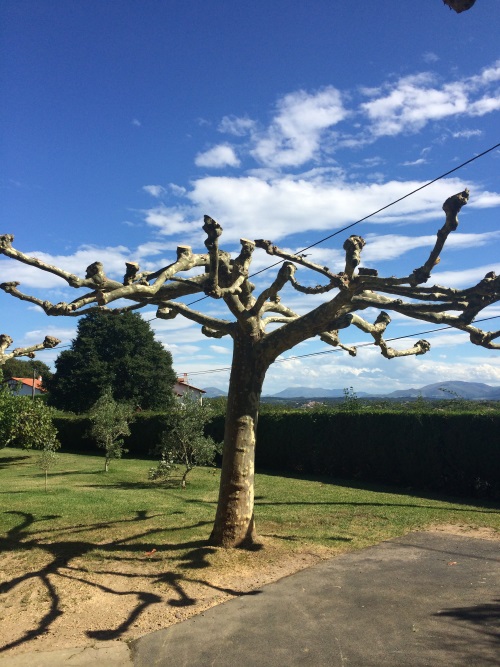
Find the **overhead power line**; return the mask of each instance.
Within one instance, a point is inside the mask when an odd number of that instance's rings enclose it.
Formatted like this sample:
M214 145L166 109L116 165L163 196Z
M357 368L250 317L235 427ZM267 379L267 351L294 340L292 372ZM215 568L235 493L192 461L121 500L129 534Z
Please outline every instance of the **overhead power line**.
M324 355L343 351L339 348L333 348L301 355L297 355L289 357L276 359L273 363L279 363ZM454 327L449 325L429 330L422 331L386 339L386 342L391 342L439 332L444 330L455 329ZM224 368L210 369L203 371L198 371L190 372L188 376L194 376L206 374L211 374L219 372L226 372L231 370L231 367L222 367ZM373 341L372 341L356 345L356 348L362 348L376 345ZM479 323L499 318L499 315L477 320L474 323Z
M418 192L424 189L432 184L461 169L471 163L500 147L500 142L499 142L455 167L429 181L399 198L346 226L302 249L296 252L299 254L320 244L359 224ZM338 350L334 349L308 355L302 355L281 360L277 360L277 362L289 360L330 353ZM251 278L281 264L284 260L280 260L250 275ZM230 367L221 369L215 369L207 371L194 372L189 375L210 373L230 370ZM412 334L391 339L391 341L441 330L443 329L436 329L431 331L418 334ZM185 305L191 306L208 298L206 295ZM157 316L145 321L151 322L157 319ZM70 345L58 347L57 349L63 349L71 346ZM371 345L374 343L367 343L359 346ZM492 318L483 319L477 321L485 321ZM443 327L446 329L451 327Z
M467 160L450 170L436 177L402 196L367 215L341 228L329 235L320 239L296 252L299 254L319 245L330 239L363 222L409 197L462 168L500 147L500 142ZM276 262L250 275L249 277L254 277L270 269L283 263L283 259ZM206 295L186 304L190 306L209 298Z

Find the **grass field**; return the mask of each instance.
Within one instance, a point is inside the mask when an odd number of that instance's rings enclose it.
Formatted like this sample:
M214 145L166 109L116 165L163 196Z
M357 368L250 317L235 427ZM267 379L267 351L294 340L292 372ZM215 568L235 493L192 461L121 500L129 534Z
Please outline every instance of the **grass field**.
M467 528L487 528L500 533L500 506L489 503L439 498L402 490L355 486L333 480L258 474L256 480L256 524L264 545L258 552L216 549L207 545L216 506L219 470L195 468L186 489L148 482L149 461L128 459L113 461L107 475L103 470L103 457L59 453L56 466L49 474L45 492L45 475L36 465L37 452L6 448L0 451L1 499L0 530L0 650L24 648L34 639L43 639L51 631L55 636L79 643L82 637L70 634L73 625L93 639L127 638L185 618L232 595L239 595L323 558L363 547L433 525L451 524ZM158 602L165 602L163 616L158 623ZM156 612L147 611L154 603Z
M218 488L218 470L208 468L194 469L186 490L147 481L151 461L127 459L113 461L109 473L103 473L103 457L59 453L56 465L48 475L48 492L45 491L45 475L36 465L37 452L6 448L0 451L1 487L3 510L0 515L0 529L3 534L34 537L42 533L56 539L78 526L80 538L83 532L96 544L104 539L109 543L123 539L132 524L142 524L145 529L126 544L136 544L138 548L154 547L164 543L180 545L184 542L202 541L208 538L214 514ZM475 527L489 527L500 532L500 506L492 503L441 498L395 489L352 485L336 480L308 479L259 473L256 478L256 519L259 535L286 541L291 549L294 542L346 549L355 549L429 525L449 523Z

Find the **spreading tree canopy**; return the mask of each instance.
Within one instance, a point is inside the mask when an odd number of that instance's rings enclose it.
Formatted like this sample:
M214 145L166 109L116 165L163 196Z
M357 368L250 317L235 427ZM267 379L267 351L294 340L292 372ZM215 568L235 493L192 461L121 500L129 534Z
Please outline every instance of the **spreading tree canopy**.
M60 409L81 413L90 409L108 387L112 390L113 398L118 401L129 401L143 409L165 408L172 399L172 389L176 378L172 365L172 356L155 338L151 327L139 314L130 312L116 313L97 309L90 312L79 321L76 337L72 343L71 349L63 351L56 360L56 373L46 384L50 394L49 403Z
M180 315L200 324L206 336L218 338L229 336L233 342L233 354L226 415L220 491L211 541L214 545L237 546L254 543L257 538L254 519L254 464L258 410L263 383L268 368L283 353L309 338L315 337L354 356L357 348L341 342L343 330L353 326L370 336L386 358L425 354L431 345L421 339L405 350L393 349L384 336L391 319L387 311L442 326L450 326L467 333L472 343L493 350L500 350L500 331L486 332L472 323L484 308L500 300L500 279L492 272L469 288L459 289L428 283L449 235L458 227L458 213L468 200L469 192L465 190L445 200L445 223L438 232L434 246L423 264L401 277L379 276L376 269L362 266L362 252L366 242L361 236L351 235L343 245L345 254L344 269L339 273L308 260L303 254L292 254L268 241L241 239L240 253L235 257L219 248L222 227L208 215L204 222L206 254L195 254L189 246L179 245L175 261L154 272L142 271L136 263L129 263L122 283L108 278L101 263L97 262L88 267L85 279L16 250L11 235L0 236L0 252L9 257L61 277L72 287L86 290L71 303L53 304L21 292L17 282L3 283L0 288L15 297L38 305L49 315L76 315L90 312L88 323L104 316L98 308L110 308L121 299L131 300L130 310L155 305L158 318L173 319ZM280 267L268 286L259 293L249 279L253 252L257 247L279 261ZM200 293L224 303L229 311L226 319L196 310L179 299ZM322 295L324 301L301 316L284 303L285 288L296 290L305 295ZM319 280L319 284L312 286L296 275L298 268ZM110 341L114 349L127 345L121 338ZM98 345L92 340L87 340L85 350ZM141 339L135 342L140 348L145 344Z

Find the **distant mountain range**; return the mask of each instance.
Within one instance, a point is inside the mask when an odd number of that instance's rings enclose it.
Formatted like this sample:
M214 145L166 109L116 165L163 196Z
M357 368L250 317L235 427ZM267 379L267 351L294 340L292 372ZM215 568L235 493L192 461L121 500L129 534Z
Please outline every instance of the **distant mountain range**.
M486 384L480 383L460 381L448 381L446 382L436 383L424 386L419 389L413 389L395 391L385 396L388 398L415 398L419 396L430 399L445 399L462 398L472 400L500 400L500 387L493 387Z
M204 396L206 398L212 398L225 397L227 396L227 392L220 389L216 387L208 387L204 388L205 393L206 392Z
M317 388L303 387L299 387L290 387L285 389L278 393L268 396L274 398L281 398L285 399L298 398L305 398L309 399L318 398L344 398L344 389L333 389ZM370 396L365 392L355 392L357 396L361 398Z
M360 391L354 391L359 398L374 398L381 397L391 399L417 398L421 396L428 399L446 399L461 398L469 400L500 400L500 387L495 387L482 383L459 381L445 381L424 386L420 388L413 388L406 390L400 390L385 394L370 394ZM277 394L268 395L263 398L292 399L344 398L344 389L331 389L303 387L288 387ZM227 396L227 392L215 387L207 387L205 397L210 398Z

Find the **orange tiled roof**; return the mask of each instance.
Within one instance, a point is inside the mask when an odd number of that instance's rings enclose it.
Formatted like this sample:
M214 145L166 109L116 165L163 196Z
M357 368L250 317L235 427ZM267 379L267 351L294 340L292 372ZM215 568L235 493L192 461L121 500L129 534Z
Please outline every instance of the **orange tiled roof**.
M42 385L42 381L37 378L34 380L31 378L24 378L12 377L7 380L12 380L23 384L32 388L34 383L35 390L41 391L45 391Z

